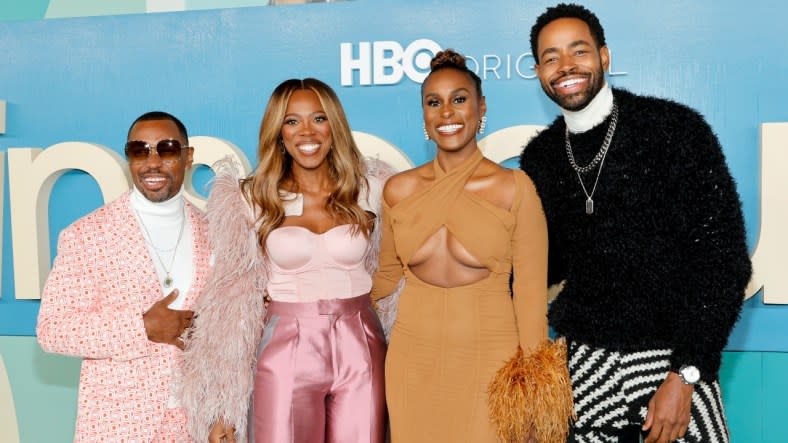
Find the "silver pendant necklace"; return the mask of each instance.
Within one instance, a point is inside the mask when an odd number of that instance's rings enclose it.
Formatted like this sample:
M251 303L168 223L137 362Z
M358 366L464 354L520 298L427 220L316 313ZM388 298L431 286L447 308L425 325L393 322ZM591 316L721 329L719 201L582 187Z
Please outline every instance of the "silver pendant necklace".
M132 208L144 231L146 243L148 243L153 249L156 257L163 270L165 271L165 277L162 282L163 286L167 289L171 288L173 284L173 278L171 277L171 273L179 244L180 244L185 224L186 215L184 206L181 223L179 230L178 237L174 248L168 249L160 249L156 247L148 230L140 215L136 209L132 207ZM158 251L168 251L170 250L174 251L168 267L166 267Z
M597 187L603 164L617 126L618 114L618 106L614 102L611 114L611 118L605 138L601 147L598 152L588 165L581 167L576 163L570 141L568 125L565 130L565 146L570 165L576 173L586 199L585 204L585 212L590 215L594 213L594 203L593 196ZM581 174L591 171L599 163L597 175L590 193L586 189Z

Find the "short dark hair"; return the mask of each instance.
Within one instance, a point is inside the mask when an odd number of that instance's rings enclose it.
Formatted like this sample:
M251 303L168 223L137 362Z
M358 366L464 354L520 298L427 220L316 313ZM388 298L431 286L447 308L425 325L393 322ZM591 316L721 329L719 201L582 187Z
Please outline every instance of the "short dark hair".
M187 146L188 144L188 136L186 128L180 120L171 114L161 111L150 111L136 118L129 128L127 135L127 139L129 137L132 130L137 123L145 121L168 120L175 124L180 134L184 139Z
M595 14L581 5L561 3L553 7L550 7L538 17L530 32L530 41L532 53L538 65L539 59L537 44L539 34L544 27L553 21L563 18L575 18L581 20L586 23L595 42L598 49L606 45L604 30Z

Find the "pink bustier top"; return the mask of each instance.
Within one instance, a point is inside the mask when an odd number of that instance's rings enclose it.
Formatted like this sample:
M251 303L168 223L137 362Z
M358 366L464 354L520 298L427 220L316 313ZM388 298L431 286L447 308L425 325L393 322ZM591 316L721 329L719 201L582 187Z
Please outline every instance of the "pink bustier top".
M267 292L273 300L288 302L309 302L323 299L350 298L368 293L371 288L371 277L364 268L363 260L368 247L368 240L362 233L354 235L350 232L352 225L346 224L337 226L321 234L316 234L305 228L296 226L287 226L274 229L266 238L267 260L270 270Z

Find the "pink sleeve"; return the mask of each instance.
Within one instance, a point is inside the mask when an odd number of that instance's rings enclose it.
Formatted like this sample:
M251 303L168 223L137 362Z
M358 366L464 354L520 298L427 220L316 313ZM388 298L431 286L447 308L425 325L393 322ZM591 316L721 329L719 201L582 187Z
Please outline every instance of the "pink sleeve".
M84 275L88 256L84 242L70 226L61 233L58 243L58 253L43 292L37 326L38 341L44 351L92 359L106 359L129 360L147 356L152 352L154 344L148 341L142 317L143 311L137 306L127 307L110 304L107 299Z

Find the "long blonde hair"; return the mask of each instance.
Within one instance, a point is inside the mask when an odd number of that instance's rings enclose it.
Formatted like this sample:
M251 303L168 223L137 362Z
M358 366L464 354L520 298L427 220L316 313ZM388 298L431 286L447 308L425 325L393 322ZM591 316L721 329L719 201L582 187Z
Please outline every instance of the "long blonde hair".
M279 193L284 183L292 179L292 158L282 149L281 130L290 97L297 90L311 90L316 94L326 114L332 135L333 143L326 158L330 176L334 185L327 202L327 207L337 220L353 225L353 234L360 232L369 237L370 225L368 214L358 205L358 198L362 188L368 189L362 157L353 139L345 113L335 92L326 84L314 78L286 80L275 88L268 102L260 125L258 151L258 164L253 174L241 181L241 187L256 215L258 242L265 253L265 242L271 231L283 223L285 216L284 207Z

